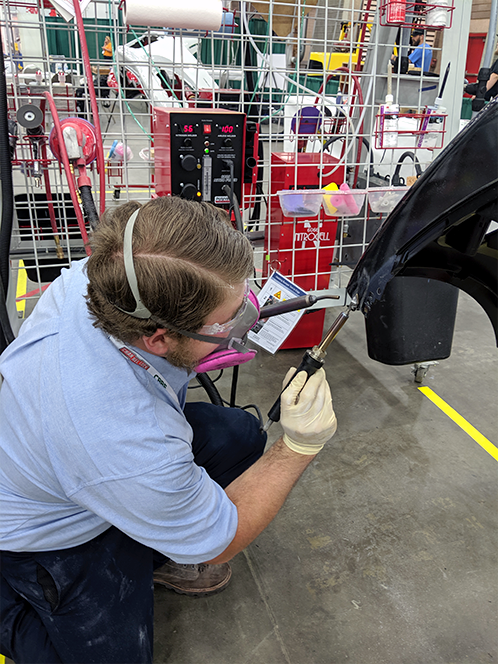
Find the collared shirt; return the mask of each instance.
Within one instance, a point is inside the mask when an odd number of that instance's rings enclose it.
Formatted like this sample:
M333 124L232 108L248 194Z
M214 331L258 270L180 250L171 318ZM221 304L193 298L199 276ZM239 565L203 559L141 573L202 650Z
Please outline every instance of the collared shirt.
M15 551L38 551L69 548L92 539L112 525L141 542L182 563L202 562L218 555L229 545L237 529L237 510L220 487L193 461L192 431L183 413L189 376L186 371L173 367L165 359L139 351L165 378L179 399L175 399L145 370L127 359L100 329L94 327L85 302L87 283L85 260L73 264L48 288L23 326L19 336L1 356L0 369L5 380L0 391L0 549Z
M420 68L426 73L429 69L431 64L432 58L432 48L426 42L422 42L421 44L414 48L408 57L414 66Z

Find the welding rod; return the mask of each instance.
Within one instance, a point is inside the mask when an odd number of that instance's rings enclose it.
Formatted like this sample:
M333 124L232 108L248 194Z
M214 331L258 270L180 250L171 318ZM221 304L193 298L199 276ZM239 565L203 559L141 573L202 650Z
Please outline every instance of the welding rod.
M281 396L283 392L298 373L302 371L306 372L309 378L323 366L326 354L326 350L348 319L351 311L351 305L347 310L340 313L318 346L314 346L311 350L306 350L300 365L284 387L268 413L268 419L262 430L267 432L272 423L279 421L280 417L281 401Z

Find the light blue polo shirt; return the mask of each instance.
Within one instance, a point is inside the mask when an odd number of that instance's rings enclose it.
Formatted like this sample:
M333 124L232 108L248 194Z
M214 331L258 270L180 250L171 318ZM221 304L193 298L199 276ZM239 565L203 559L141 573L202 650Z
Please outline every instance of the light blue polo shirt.
M4 378L0 399L0 549L14 551L41 551L69 548L90 540L113 525L133 538L183 564L207 561L221 553L233 539L237 528L237 510L220 486L193 462L192 431L182 412L189 377L186 371L173 367L164 359L139 351L163 376L178 396L178 402L145 370L129 361L93 323L85 302L87 283L84 260L74 263L48 288L23 326L18 338L6 349L0 360L0 371Z
M410 60L414 66L420 68L426 73L430 68L431 63L432 59L432 49L428 43L424 42L416 47L409 56Z

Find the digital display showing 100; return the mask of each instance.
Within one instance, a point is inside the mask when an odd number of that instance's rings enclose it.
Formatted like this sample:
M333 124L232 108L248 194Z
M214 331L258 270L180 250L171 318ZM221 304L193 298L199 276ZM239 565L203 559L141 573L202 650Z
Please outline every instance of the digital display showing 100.
M221 127L221 132L224 133L232 133L234 129L234 126L232 125L226 125Z

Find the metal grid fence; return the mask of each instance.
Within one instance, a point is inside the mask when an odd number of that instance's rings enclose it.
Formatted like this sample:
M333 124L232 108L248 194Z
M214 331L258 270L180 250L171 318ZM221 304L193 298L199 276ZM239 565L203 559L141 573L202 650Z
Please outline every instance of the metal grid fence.
M105 156L105 194L100 189L95 161L88 166L96 198L104 195L106 208L131 199L145 201L155 195L155 159L152 109L157 106L229 108L247 113L247 118L256 127L255 155L240 201L244 227L255 248L255 283L260 286L275 268L309 291L339 289L343 294L349 273L403 189L393 193L392 187L407 186L427 167L446 140L443 125L431 129L438 143L420 142L425 108L434 103L440 83L441 53L445 30L441 26L431 28L426 19L409 18L405 24L385 24L385 2L379 6L371 0L334 2L327 0L224 2L223 23L218 32L124 25L123 10L118 2L94 0L83 10L84 36L73 19L65 20L50 2L3 0L0 14L10 120L16 218L10 248L19 321L63 267L85 256L84 237L67 186L67 178L52 149L53 117L46 102L47 91L54 99L60 119L74 115L96 123L90 104L87 78L82 67L82 39L89 50ZM403 74L400 65L389 81L388 63L393 55L400 62L412 27L424 20L426 41L432 50L428 72L411 68ZM379 106L390 91L399 107L397 149L379 144ZM17 114L30 103L40 109L44 120L35 131L19 123ZM108 36L112 50L111 60L101 50ZM452 7L443 6L451 19Z

